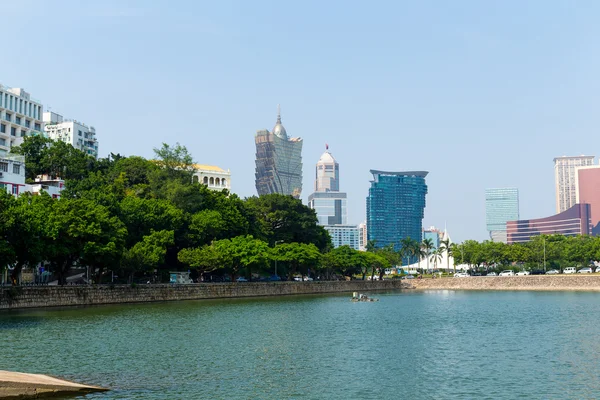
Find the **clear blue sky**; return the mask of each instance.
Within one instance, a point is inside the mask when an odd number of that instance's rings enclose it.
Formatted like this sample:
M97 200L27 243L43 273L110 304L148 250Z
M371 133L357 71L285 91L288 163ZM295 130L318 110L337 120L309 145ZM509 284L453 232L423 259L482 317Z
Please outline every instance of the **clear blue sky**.
M47 108L97 127L101 156L109 152L150 157L161 142L185 144L198 162L231 169L234 191L243 197L254 195L254 131L273 128L278 102L282 107L282 121L290 135L304 138L304 201L313 188L314 167L327 142L341 167L341 189L349 194L349 222L360 223L365 217L365 201L371 177L368 170L430 170L424 225L447 226L454 241L485 238L484 190L488 187L519 187L521 218L548 216L554 212L553 157L563 155L599 155L600 97L600 2L594 1L351 1L232 1L22 0L2 2L3 49L0 64L0 84L25 88Z

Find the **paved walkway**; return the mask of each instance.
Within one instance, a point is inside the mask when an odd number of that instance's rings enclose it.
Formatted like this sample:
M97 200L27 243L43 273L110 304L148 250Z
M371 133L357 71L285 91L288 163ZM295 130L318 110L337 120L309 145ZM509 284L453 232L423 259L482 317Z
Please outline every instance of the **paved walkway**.
M71 382L43 375L22 373L0 370L0 399L17 398L31 398L40 397L46 395L86 393L102 391L107 391L108 389Z

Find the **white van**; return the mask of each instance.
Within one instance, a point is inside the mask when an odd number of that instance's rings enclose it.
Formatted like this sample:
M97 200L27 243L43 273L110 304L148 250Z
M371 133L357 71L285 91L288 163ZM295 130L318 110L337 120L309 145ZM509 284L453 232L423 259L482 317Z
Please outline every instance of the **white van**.
M565 274L573 274L577 272L575 267L568 267L563 270L564 275Z

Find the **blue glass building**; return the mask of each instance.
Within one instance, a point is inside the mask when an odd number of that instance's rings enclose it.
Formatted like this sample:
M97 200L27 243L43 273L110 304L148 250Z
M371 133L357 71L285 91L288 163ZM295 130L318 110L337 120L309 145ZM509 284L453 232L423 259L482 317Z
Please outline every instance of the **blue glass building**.
M376 248L381 248L393 243L396 249L400 249L400 241L407 237L420 241L422 234L422 220L424 216L425 200L427 189L425 178L429 172L422 171L387 172L375 170L370 170L374 178L371 184L366 202L367 208L367 235L369 241L374 240Z

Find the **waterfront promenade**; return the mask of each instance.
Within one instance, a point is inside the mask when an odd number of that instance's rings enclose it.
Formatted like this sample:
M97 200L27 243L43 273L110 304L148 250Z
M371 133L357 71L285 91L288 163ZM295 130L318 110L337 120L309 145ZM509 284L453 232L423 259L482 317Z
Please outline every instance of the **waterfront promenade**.
M37 398L49 396L76 394L85 394L95 392L107 391L107 389L94 386L85 385L67 381L40 374L31 374L0 370L0 399L21 398Z
M409 281L412 289L421 290L491 290L514 291L600 291L600 275L591 275L574 274L570 275L540 275L518 276L505 276L489 277L483 276L459 278L452 278L454 277L431 279L432 278L414 279Z

